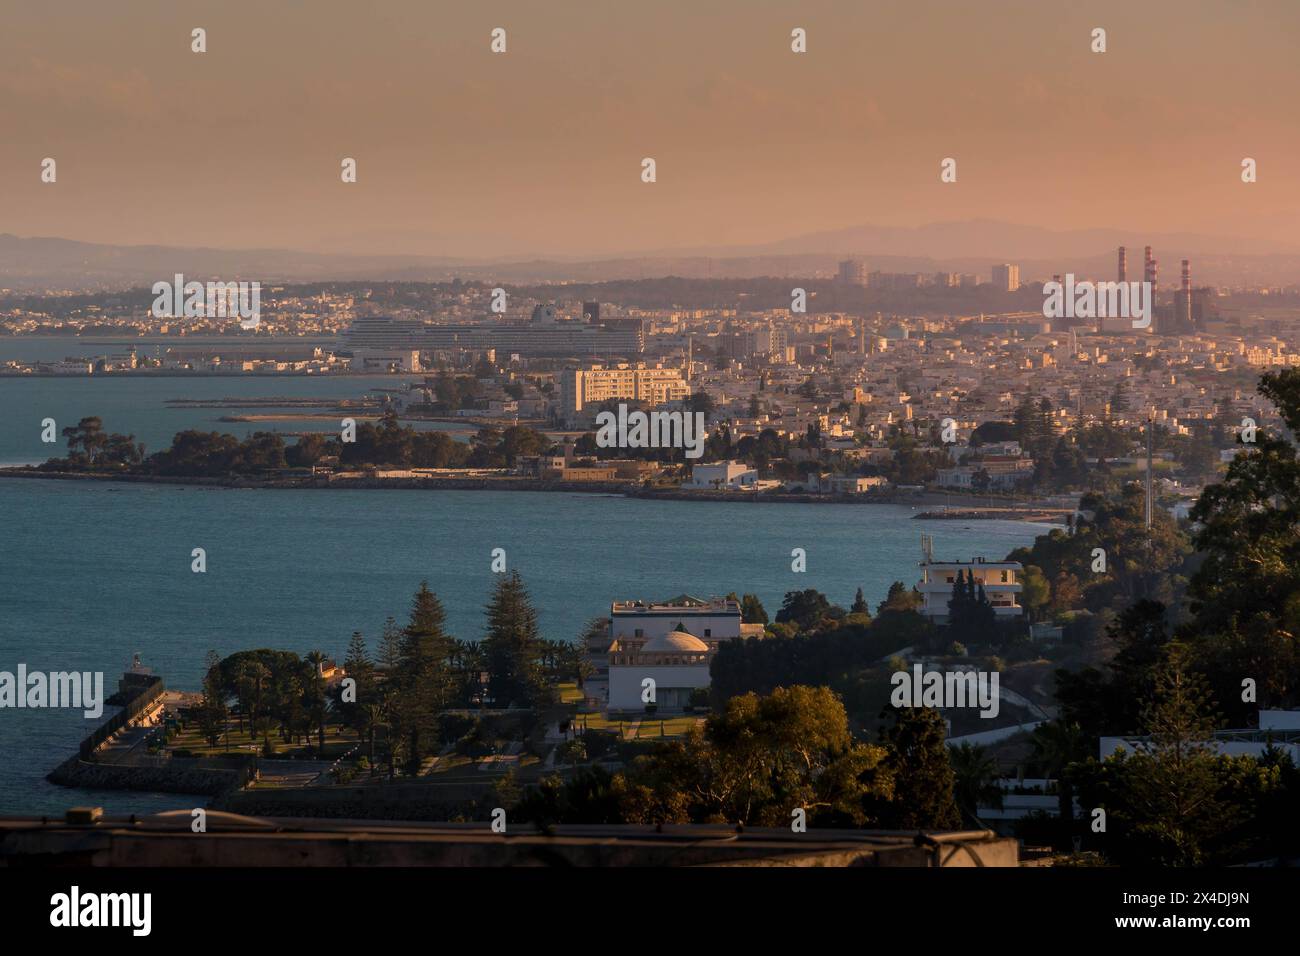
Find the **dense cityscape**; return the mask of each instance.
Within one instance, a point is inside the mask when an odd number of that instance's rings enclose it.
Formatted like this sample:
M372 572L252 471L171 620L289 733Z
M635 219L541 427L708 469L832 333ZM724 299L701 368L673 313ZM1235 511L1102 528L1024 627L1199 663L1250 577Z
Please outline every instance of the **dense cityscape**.
M807 933L858 915L915 946L963 944L991 928L1001 946L1091 932L1284 930L1300 842L1300 185L1300 128L1286 116L1300 8L1290 3L856 3L456 4L69 4L0 13L0 182L0 910L14 927L193 943L214 921L261 945L368 945L454 925L490 946L538 945L547 930L672 945L676 911L700 912L734 950L786 923Z

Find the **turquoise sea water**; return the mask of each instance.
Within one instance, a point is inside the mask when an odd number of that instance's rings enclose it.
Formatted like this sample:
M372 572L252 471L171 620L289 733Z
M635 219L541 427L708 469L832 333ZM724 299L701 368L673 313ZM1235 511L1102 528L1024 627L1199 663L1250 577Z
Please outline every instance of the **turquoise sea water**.
M287 420L253 423L230 423L218 421L222 416L281 412L293 415L294 408L229 409L173 407L166 404L169 399L272 398L362 398L372 394L371 388L400 389L408 379L394 376L234 376L156 377L99 375L67 377L0 377L0 465L41 462L67 453L63 438L56 445L41 442L42 420L53 417L59 431L86 416L99 415L108 431L135 435L152 453L168 447L176 432L190 428L234 434L243 437L255 431L326 431L338 424L330 420ZM425 423L420 427L454 430L469 434L455 424Z
M353 629L375 641L387 614L404 620L413 591L425 578L446 605L449 628L463 639L482 635L482 609L492 583L491 550L501 546L532 592L546 637L573 639L588 618L607 612L611 600L754 592L773 614L786 590L816 587L845 605L860 585L874 606L893 580L915 581L921 531L934 534L936 554L949 557L1002 556L1045 529L1016 522L915 522L909 506L707 503L638 500L612 496L548 493L395 490L238 490L0 478L0 670L102 670L111 688L135 651L175 688L198 689L205 654L264 646L342 655ZM92 724L76 711L0 710L0 812L55 812L93 797L46 784L41 777L67 756ZM93 802L126 812L191 805L195 798L96 793ZM807 549L807 573L792 573L790 551ZM208 573L191 572L191 550L205 548Z
M417 490L245 490L0 478L0 670L102 670L110 690L135 651L176 689L198 689L205 654L265 646L342 655L353 629L375 641L387 614L404 621L412 594L423 579L442 597L451 631L466 640L481 636L492 549L502 547L530 587L546 637L569 640L614 600L756 592L773 614L786 590L816 587L847 606L859 585L874 606L893 580L916 581L920 532L933 533L939 557L1003 556L1045 529L1017 522L915 522L908 506L720 503L636 500L607 495ZM242 433L268 426L219 423L223 410L168 408L168 398L303 396L360 398L372 387L399 387L396 377L95 378L0 379L0 463L40 461L63 449L39 441L40 419L52 416L60 426L97 414L109 429L134 434L156 451L178 430L191 427ZM123 813L190 806L196 798L65 791L42 780L94 725L77 711L0 709L0 813L50 812L89 801ZM207 574L191 573L191 551L200 546L207 554ZM807 549L807 573L792 574L790 551Z

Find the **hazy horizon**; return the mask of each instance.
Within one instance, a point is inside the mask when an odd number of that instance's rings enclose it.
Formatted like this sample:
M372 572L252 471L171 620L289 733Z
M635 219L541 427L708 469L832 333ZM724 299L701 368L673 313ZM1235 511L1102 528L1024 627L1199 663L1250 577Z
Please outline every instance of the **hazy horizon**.
M0 41L0 88L8 133L0 145L6 216L0 231L100 243L473 258L586 257L757 245L868 224L886 228L987 219L1061 231L1107 229L1245 237L1292 247L1300 193L1300 131L1280 112L1300 85L1291 38L1300 26L1300 6L1283 2L1213 5L1099 2L1084 10L1056 10L1028 0L999 0L963 10L942 2L772 4L660 2L651 8L572 3L561 10L504 2L487 10L432 7L405 0L361 8L338 2L206 5L151 2L115 9L79 0L55 8L29 6L10 11ZM1259 182L1242 184L1239 165L1247 155L1259 163ZM58 183L41 183L40 162L47 155L58 162ZM358 160L358 183L339 182L342 158ZM789 50L794 26L808 30L808 53ZM957 159L957 183L940 183L939 162ZM493 27L507 29L507 53L488 50ZM208 52L191 53L190 30L206 28ZM1090 53L1090 32L1106 28L1108 52ZM656 158L658 182L641 183L640 162Z

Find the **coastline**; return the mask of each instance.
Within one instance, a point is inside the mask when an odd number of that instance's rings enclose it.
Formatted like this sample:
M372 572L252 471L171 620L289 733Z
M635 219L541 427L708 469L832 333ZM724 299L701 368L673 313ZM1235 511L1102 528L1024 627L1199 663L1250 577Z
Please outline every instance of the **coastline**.
M951 495L941 493L869 494L865 495L792 493L786 494L671 488L646 488L633 483L617 481L579 482L521 477L379 477L360 474L268 477L231 476L227 477L150 475L44 471L30 466L0 466L0 478L61 480L183 485L234 489L411 490L466 490L579 493L692 502L731 502L751 504L887 504L926 508L914 518L937 520L1011 520L1041 523L1063 522L1072 509L1045 503L1026 502L1023 506L953 506Z

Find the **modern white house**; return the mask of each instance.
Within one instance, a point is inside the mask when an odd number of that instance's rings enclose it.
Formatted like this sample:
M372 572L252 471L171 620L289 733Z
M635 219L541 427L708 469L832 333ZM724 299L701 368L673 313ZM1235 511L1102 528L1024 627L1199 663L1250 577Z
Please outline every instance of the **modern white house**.
M1300 711L1262 709L1259 713L1259 728L1251 728L1216 730L1209 746L1222 755L1262 757L1269 746L1288 753L1295 760L1300 760ZM1118 750L1143 751L1149 747L1151 738L1142 736L1119 737L1099 737L1099 758L1103 760Z
M946 624L954 585L959 572L966 576L973 576L977 586L982 585L999 621L1020 618L1024 609L1018 602L1018 596L1022 589L1021 578L1023 567L1020 562L989 562L980 556L968 562L960 561L942 562L928 558L920 563L922 578L917 587L923 598L923 604L919 611L939 624Z
M757 470L743 462L735 461L727 461L715 463L693 465L691 478L683 487L697 489L752 489L757 486L759 478Z

